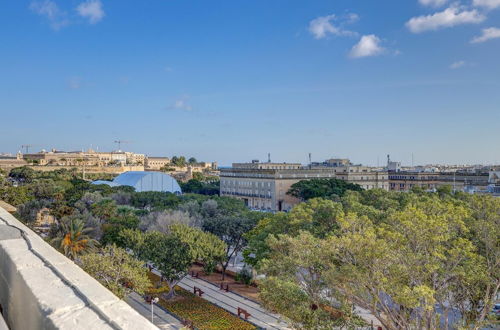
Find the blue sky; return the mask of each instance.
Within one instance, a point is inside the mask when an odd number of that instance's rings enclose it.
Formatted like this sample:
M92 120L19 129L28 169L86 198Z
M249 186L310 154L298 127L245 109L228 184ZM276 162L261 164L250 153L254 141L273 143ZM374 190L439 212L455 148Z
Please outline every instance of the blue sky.
M121 0L50 0L30 1L13 0L0 3L0 152L16 152L22 144L32 144L35 148L74 150L91 147L107 150L114 148L113 140L130 140L125 149L152 155L182 154L225 164L258 158L265 160L269 151L273 160L306 162L309 151L317 161L336 156L367 164L383 163L386 153L408 165L413 152L416 163L500 163L500 128L500 0L382 0L378 1L334 0L325 1L301 0L208 1L158 0L137 1Z

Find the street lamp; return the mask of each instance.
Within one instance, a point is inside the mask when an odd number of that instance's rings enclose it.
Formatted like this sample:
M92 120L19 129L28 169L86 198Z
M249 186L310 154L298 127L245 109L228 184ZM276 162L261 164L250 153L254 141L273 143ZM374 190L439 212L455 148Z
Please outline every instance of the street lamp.
M154 318L153 309L154 303L158 303L159 299L160 298L156 297L152 299L151 300L151 321L154 325L153 318Z

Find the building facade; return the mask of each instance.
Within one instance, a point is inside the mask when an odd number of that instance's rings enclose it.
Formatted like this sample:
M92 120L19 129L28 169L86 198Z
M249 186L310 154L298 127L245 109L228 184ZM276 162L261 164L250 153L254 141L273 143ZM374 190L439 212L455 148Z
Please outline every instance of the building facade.
M374 171L367 167L359 166L342 166L338 167L320 166L303 166L297 163L261 163L257 160L250 163L234 163L232 168L220 168L220 196L231 196L242 200L249 208L270 211L288 211L301 200L286 194L293 184L302 180L335 178L358 184L367 189L379 188L389 190L388 172Z
M145 159L144 166L145 164L145 169L150 170L159 170L163 167L168 166L170 163L170 158L166 157L146 157Z
M433 191L439 187L447 185L451 186L455 191L465 191L473 187L478 190L487 190L489 174L485 172L469 173L471 172L419 172L401 171L399 172L389 172L389 183L391 191L410 191L413 187L418 187L429 191Z

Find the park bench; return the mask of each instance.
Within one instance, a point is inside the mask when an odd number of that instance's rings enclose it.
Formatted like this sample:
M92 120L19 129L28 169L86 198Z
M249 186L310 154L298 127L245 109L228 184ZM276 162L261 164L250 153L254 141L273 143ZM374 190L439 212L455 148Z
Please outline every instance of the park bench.
M229 292L229 284L227 284L221 283L220 286L220 290L225 290L223 291Z
M204 291L203 291L199 288L195 286L193 287L193 291L195 295L198 294L201 298L204 293Z
M243 314L246 321L251 315L251 314L246 311L246 310L239 307L237 308L238 316L239 318L241 314Z

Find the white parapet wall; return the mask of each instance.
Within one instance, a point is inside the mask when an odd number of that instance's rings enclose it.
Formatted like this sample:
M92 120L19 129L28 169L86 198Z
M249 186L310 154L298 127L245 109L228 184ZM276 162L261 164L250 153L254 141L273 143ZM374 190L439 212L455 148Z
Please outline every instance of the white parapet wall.
M0 207L0 303L4 319L11 330L46 329L93 329L159 329L123 301L119 299L75 264L57 251L31 230Z

